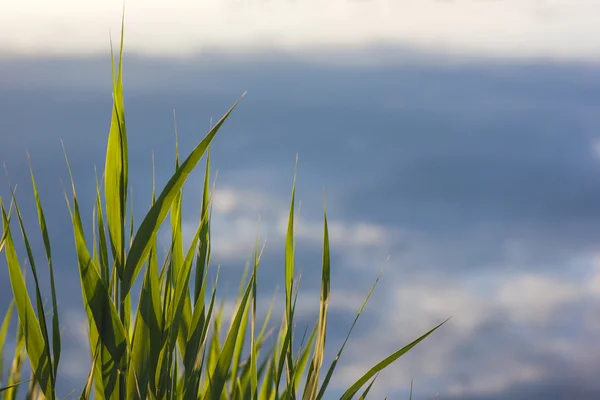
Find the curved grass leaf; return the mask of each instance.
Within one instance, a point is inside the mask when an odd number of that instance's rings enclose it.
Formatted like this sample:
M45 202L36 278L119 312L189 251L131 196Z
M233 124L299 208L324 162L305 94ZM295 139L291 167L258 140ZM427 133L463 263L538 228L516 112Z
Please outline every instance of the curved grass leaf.
M45 252L49 270L51 293L53 313L52 324L52 344L53 350L52 354L53 358L54 376L56 379L61 351L61 339L59 325L59 315L56 294L55 282L50 241L43 209L37 188L31 163L28 155L32 185L36 206L39 224L43 240Z
M340 400L350 400L362 386L370 379L379 372L388 366L410 350L449 320L447 319L420 337L409 344L403 347L383 360L373 367L350 387L342 396Z
M37 319L30 299L27 290L24 277L19 265L18 259L11 232L8 218L3 204L0 198L0 206L3 220L5 254L9 271L9 275L20 323L23 329L25 345L32 369L39 383L48 399L55 399L55 394L51 379L51 362L48 356L49 352L47 348L48 344L44 340L43 334Z
M219 129L237 105L241 99L232 106L185 160L170 179L153 205L143 220L134 237L132 245L126 261L123 277L123 283L122 290L128 293L147 255L151 246L150 238L157 232L159 227L164 220L171 207L171 205L177 194L181 189L187 178L201 158Z
M110 297L108 288L101 279L99 266L95 263L88 250L83 230L75 187L68 159L66 159L71 181L73 196L73 205L72 209L67 197L67 204L71 215L82 290L82 294L90 327L91 348L96 349L96 346L100 346L99 355L98 373L97 377L101 377L103 394L105 399L116 399L121 397L121 381L120 376L122 375L119 370L127 351L127 335L116 308Z

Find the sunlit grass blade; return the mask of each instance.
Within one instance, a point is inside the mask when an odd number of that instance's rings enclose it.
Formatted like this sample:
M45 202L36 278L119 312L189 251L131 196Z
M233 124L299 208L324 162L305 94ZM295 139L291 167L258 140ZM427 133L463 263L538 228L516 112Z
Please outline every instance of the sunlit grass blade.
M125 227L128 178L128 162L127 139L124 109L122 78L123 44L123 35L124 23L122 23L120 50L117 73L115 70L115 63L112 42L111 43L111 57L113 88L113 101L111 121L107 144L104 176L105 182L104 186L105 194L106 212L109 235L116 267L121 278L123 271L123 266L125 262Z
M25 338L23 328L23 324L19 323L17 325L17 341L13 359L7 382L8 386L11 386L21 381L21 372L23 363L25 356ZM15 400L20 386L14 386L8 390L5 395L5 400Z
M59 326L59 316L56 293L55 281L50 240L45 217L34 176L33 170L30 159L28 154L31 179L40 229L42 235L49 271L51 293L53 314L52 323L52 343L53 351L52 358L54 370L53 372L56 379L61 352L61 339Z
M93 386L93 382L94 372L96 368L96 364L98 355L97 352L96 353L92 359L92 361L90 371L86 380L86 382L81 394L80 395L79 400L86 400L90 399L91 394L91 390Z
M327 318L330 290L330 259L329 238L326 211L324 211L324 228L323 250L322 273L321 287L320 310L317 332L318 331L311 367L310 367L303 397L303 400L312 400L316 398L318 393L319 375L324 356L326 339Z
M155 375L161 344L162 328L161 324L162 316L160 297L160 291L156 263L152 261L147 268L135 320L134 333L132 337L130 361L128 366L129 370L127 378L127 398L146 398L147 391L150 379ZM154 247L151 251L151 259L156 258L152 255L156 252Z
M380 362L373 367L352 385L342 396L340 400L350 400L362 386L370 379L379 372L391 364L426 338L449 320L447 319L420 337L409 344L403 347Z
M194 296L194 302L197 302L199 297L204 274L209 262L210 256L210 225L209 210L211 193L209 185L210 179L210 148L207 148L207 155L203 191L201 214L201 223L202 225L200 235L199 249L197 259L195 275Z
M52 356L50 350L50 343L45 316L45 312L43 304L35 260L33 254L27 234L24 225L20 209L16 200L15 193L12 185L10 188L21 233L25 246L30 266L34 279L36 299L36 304L38 312L38 319L41 332L44 343L44 349L47 358L52 365ZM49 375L50 382L49 383L52 388L55 388L55 381L54 370L51 368Z
M30 299L27 290L24 277L20 268L8 218L3 204L0 198L0 206L2 214L3 226L5 234L5 246L4 250L9 271L9 275L20 323L23 328L26 348L32 369L47 398L50 399L55 399L54 385L51 379L52 370L51 361L49 357L48 343L44 339L40 325L38 321Z
M376 279L360 308L345 338L343 343L331 364L329 369L322 384L317 397L317 400L321 400L323 397L330 381L336 368L338 362L341 356L349 338L360 316L364 310L370 298L380 279L383 272L383 268L378 275Z
M72 208L67 197L67 204L71 215L82 290L82 294L88 317L90 329L97 332L98 344L94 341L89 344L95 349L97 344L101 346L99 355L100 361L98 367L103 383L104 399L119 398L121 389L119 368L127 351L127 335L116 308L110 297L109 291L102 281L99 274L99 267L95 264L88 251L81 220L78 202L71 170L65 151L65 156L70 176L73 196L73 203Z
M237 105L241 99L240 99L228 110L218 123L214 126L200 143L195 148L192 152L183 162L180 167L170 179L162 191L155 203L146 215L136 233L129 253L127 259L123 279L123 290L129 291L150 249L150 239L157 231L169 211L173 201L185 182L187 178L201 158L219 129Z
M225 385L228 371L233 360L234 350L237 340L237 336L240 334L239 329L241 325L244 312L252 287L252 282L256 276L252 275L242 298L239 304L238 309L234 317L233 322L225 340L216 365L213 371L211 372L209 390L205 395L204 399L219 399Z
M4 362L3 353L6 337L15 303L12 299L6 312L1 326L0 327L0 386L3 381L3 368Z
M302 378L308 362L311 350L313 347L316 335L318 329L318 325L315 325L307 342L305 346L301 345L299 349L300 353L294 366L291 381L294 384L288 385L286 389L282 395L282 398L295 399L296 397L296 388L299 387L301 378Z

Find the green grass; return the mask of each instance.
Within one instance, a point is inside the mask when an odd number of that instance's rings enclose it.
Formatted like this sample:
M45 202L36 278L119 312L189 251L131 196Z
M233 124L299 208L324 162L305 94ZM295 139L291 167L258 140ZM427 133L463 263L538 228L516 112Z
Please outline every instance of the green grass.
M343 344L328 367L324 370L328 307L330 296L330 249L326 210L323 214L323 247L320 304L317 322L307 339L301 338L299 347L294 325L296 298L294 217L295 209L295 174L292 189L285 245L285 307L277 335L271 346L268 341L271 309L257 331L257 273L263 249L256 244L251 268L242 280L234 314L227 327L217 302L215 281L212 291L206 288L211 249L211 198L209 145L238 102L233 105L181 163L177 150L175 171L157 197L153 187L152 205L135 232L132 212L128 215L128 152L122 76L123 36L122 30L117 70L113 54L113 109L107 145L103 182L96 181L96 201L93 213L92 248L88 248L76 191L71 174L71 193L64 196L70 213L84 305L89 327L89 345L92 362L87 381L81 383L80 399L202 399L206 400L287 399L317 400L324 397L347 341L375 286L376 281L356 316ZM31 176L39 225L50 275L51 303L51 323L47 322L36 265L12 185L10 202L0 201L3 231L0 241L0 250L5 255L14 298L0 327L0 400L16 399L19 392L29 399L55 399L61 350L60 322L56 298L50 239L32 168ZM187 178L206 155L200 222L188 248L183 246L181 205L182 191ZM344 392L340 399L365 398L380 372L440 327L445 321L411 343L394 352L370 369ZM16 217L35 285L35 306L26 286L24 271L20 265L11 223ZM16 349L11 366L6 372L2 370L2 354L12 314L16 310L18 318ZM157 232L169 215L171 245L164 260L159 264L157 252ZM142 280L136 311L132 307L132 287L138 279ZM25 381L21 375L26 360L31 368L31 378Z

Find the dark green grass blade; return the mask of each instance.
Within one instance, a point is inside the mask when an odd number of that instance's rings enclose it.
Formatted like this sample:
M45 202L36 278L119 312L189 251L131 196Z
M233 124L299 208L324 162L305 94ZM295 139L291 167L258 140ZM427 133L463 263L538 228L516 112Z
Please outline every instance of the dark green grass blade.
M40 326L36 317L34 309L28 294L23 274L20 268L11 232L8 218L3 204L0 198L0 206L2 214L3 226L5 235L4 246L4 250L9 271L9 275L20 323L23 328L25 344L32 369L45 394L48 399L55 399L54 388L50 379L51 373L51 362L48 356L47 344L44 340Z
M188 176L195 167L208 147L210 143L224 122L240 101L239 99L209 132L206 136L196 147L165 186L155 203L145 217L142 222L135 235L126 263L123 278L123 290L128 292L136 278L142 265L148 254L150 247L150 239L157 231L169 211L173 201L185 182Z
M409 400L412 400L413 392L413 380L411 379L410 391L409 396Z
M444 321L417 339L397 351L380 362L372 368L351 386L343 395L340 400L350 400L362 386L370 379L379 372L391 364L414 347L444 324L447 320Z
M359 400L365 400L368 394L376 380L378 376L379 375L375 375L375 376L364 391L359 398Z
M61 351L61 339L59 325L59 315L56 295L56 291L54 274L50 241L43 209L37 188L32 167L30 162L30 172L40 229L43 239L46 256L49 270L51 293L53 313L52 324L53 365L54 369L54 376L56 379Z

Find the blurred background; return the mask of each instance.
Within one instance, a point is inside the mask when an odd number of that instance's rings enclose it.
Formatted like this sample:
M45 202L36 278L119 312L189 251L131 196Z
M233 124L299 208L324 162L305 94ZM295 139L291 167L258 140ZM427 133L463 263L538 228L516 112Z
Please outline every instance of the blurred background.
M412 378L415 399L515 399L600 399L600 346L600 69L600 2L593 0L260 0L152 1L128 0L125 5L124 81L131 184L136 224L150 207L153 153L159 189L173 173L175 161L174 110L183 158L244 91L248 93L217 136L211 149L212 171L218 171L213 217L213 268L220 264L222 293L234 293L257 236L267 242L259 279L262 310L266 310L274 293L282 300L284 235L296 159L298 154L298 199L301 203L298 231L297 269L301 276L298 335L318 316L323 204L326 193L332 252L332 297L326 366L341 344L359 307L383 267L383 276L344 352L328 398L334 398L376 362L452 315L448 323L381 374L371 392L374 398L407 398ZM65 347L59 375L65 394L82 387L89 369L86 324L69 216L61 186L69 181L60 141L69 155L89 238L95 192L94 166L102 172L112 103L110 40L119 45L122 1L22 0L0 3L0 162L5 162L31 233L37 228L26 154L31 156L52 239ZM184 223L192 233L199 217L203 172L201 168L189 178L184 194ZM12 297L4 255L0 261L0 313L4 313ZM32 235L36 256L44 260L42 239ZM8 204L8 184L1 184L0 193ZM46 283L47 271L41 262L41 277Z

